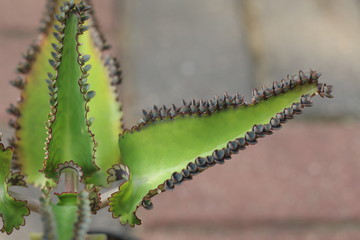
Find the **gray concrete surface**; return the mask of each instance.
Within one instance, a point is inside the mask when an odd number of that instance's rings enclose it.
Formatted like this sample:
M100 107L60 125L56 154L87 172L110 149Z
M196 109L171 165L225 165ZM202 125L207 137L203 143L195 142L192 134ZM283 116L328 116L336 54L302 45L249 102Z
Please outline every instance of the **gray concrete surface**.
M261 0L249 1L210 1L206 0L188 1L142 0L144 1L119 1L118 5L120 9L118 30L118 36L124 70L125 84L132 84L132 90L138 94L124 93L127 99L131 99L132 109L149 108L154 104L180 103L182 98L188 99L197 98L210 98L225 91L236 92L249 96L252 88L261 86L286 77L287 74L295 74L301 69L306 71L311 68L323 73L322 81L336 85L335 98L331 104L321 102L318 108L310 110L311 115L317 117L358 118L360 113L359 104L359 73L360 49L358 45L360 34L359 1L329 1L313 0L297 1L291 0L265 1ZM136 112L132 115L140 116L140 112Z

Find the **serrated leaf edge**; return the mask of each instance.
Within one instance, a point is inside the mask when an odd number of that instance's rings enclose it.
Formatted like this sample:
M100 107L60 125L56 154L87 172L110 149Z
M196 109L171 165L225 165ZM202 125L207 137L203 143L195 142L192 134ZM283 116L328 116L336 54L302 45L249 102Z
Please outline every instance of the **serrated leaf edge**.
M287 122L287 120L293 119L295 114L301 114L304 107L311 107L312 103L311 98L316 95L323 97L333 98L331 94L333 87L324 83L318 83L318 79L321 75L311 70L309 74L304 74L301 70L298 75L292 76L288 75L286 80L282 79L281 84L273 81L272 88L264 86L260 91L254 88L253 93L252 102L248 104L244 101L243 97L238 94L231 97L226 94L221 98L217 97L210 104L214 106L214 110L204 107L204 111L200 110L201 103L194 100L189 103L184 102L182 107L178 108L173 104L172 112L165 107L159 108L154 106L155 114L152 112L144 112L145 119L140 120L139 124L124 132L119 136L123 138L125 134L130 134L136 131L140 131L153 122L171 118L172 119L178 116L188 116L194 114L201 116L220 111L228 107L237 107L242 105L253 105L279 94L283 93L299 85L316 82L318 84L318 90L312 94L301 95L299 102L292 103L291 107L285 108L275 116L271 118L268 124L253 125L252 131L248 131L244 137L235 139L229 142L225 148L214 150L211 156L203 157L198 157L193 162L189 162L186 167L179 172L174 172L169 179L166 180L155 189L150 190L147 195L145 195L132 214L141 225L141 221L136 214L137 210L141 205L146 209L153 209L151 198L158 194L167 190L172 190L175 186L187 180L191 180L193 176L203 171L216 164L222 164L233 155L244 149L249 145L253 145L257 143L257 139L267 135L271 135L273 131L281 129L281 124ZM118 218L122 215L115 216L113 210L113 206L110 205L111 201L115 194L122 190L120 185L118 191L113 193L108 199L109 203L109 207L108 211L112 213L112 218ZM120 222L124 227L128 222L124 223ZM130 224L132 228L136 224Z
M77 82L79 86L85 102L85 123L86 123L88 132L92 140L93 144L92 162L95 167L99 169L95 162L95 159L97 143L95 137L90 128L91 122L88 116L90 109L88 105L89 100L87 97L87 93L91 90L83 88L86 84L83 80L87 78L89 74L87 70L90 70L90 65L85 65L85 63L82 59L83 55L79 52L79 47L81 44L79 41L79 36L89 29L83 25L86 20L84 22L82 17L87 15L87 12L91 7L83 3L75 4L66 1L60 9L60 14L54 17L59 21L61 25L60 27L64 26L66 21L70 14L76 14L78 21L78 31L76 35L76 42L77 40L76 50L78 54L78 61L82 75ZM46 177L50 177L45 174L46 163L49 158L49 147L52 137L52 129L51 127L54 123L56 119L57 107L58 103L57 100L57 91L56 82L58 79L58 71L61 61L61 55L63 46L62 43L64 32L64 28L59 29L55 29L55 33L59 36L57 39L59 45L53 44L53 47L56 52L53 54L53 59L50 59L49 62L57 73L51 78L49 75L48 87L50 91L50 111L46 128L47 137L45 143L45 159L43 163L43 169L39 171L44 172ZM57 172L57 174L57 179L59 176Z
M180 108L173 104L171 108L166 106L160 107L154 106L154 108L149 111L143 110L143 117L138 124L129 129L125 129L120 136L121 137L126 134L141 130L154 122L177 118L178 117L184 117L193 115L202 116L207 116L218 111L224 110L229 107L250 106L266 100L274 96L285 93L298 85L309 84L317 81L321 74L311 70L307 75L300 70L298 75L288 76L279 83L277 81L273 82L272 86L270 87L263 86L260 90L256 89L252 90L252 99L251 103L245 102L244 97L237 93L231 97L226 93L222 96L217 96L212 100L205 101L203 100L193 100L189 102L183 100L183 104ZM322 94L326 92L329 87L324 83Z
M26 206L27 202L27 201L22 200L18 200L11 196L8 192L8 184L6 184L5 192L15 201L24 203L24 207L28 210L28 213L26 215L22 215L23 223L18 226L12 228L10 232L6 232L6 231L5 228L5 221L2 216L2 214L0 214L0 219L1 217L3 223L3 227L4 228L0 229L1 232L5 232L7 233L5 234L9 235L13 232L14 228L17 230L19 230L21 226L25 226L26 225L26 221L25 217L30 215L31 212L29 208ZM0 144L0 151L4 152L8 150L9 150L13 152L14 149L11 147L5 147L1 142ZM6 177L4 180L6 181Z

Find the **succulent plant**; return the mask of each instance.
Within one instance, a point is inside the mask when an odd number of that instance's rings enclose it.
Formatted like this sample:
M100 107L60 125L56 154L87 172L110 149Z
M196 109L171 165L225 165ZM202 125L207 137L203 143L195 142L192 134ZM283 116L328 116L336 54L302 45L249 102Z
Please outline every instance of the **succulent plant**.
M10 233L26 223L24 218L32 211L40 213L44 223L43 239L85 239L91 215L108 206L113 218L119 218L121 224L135 225L142 223L135 214L138 207L152 208L151 197L170 189L212 166L222 164L249 145L256 144L258 139L271 134L285 122L312 105L311 98L316 95L331 98L332 86L317 82L321 75L314 71L290 76L269 86L253 90L251 102L247 103L242 95L222 95L210 100L197 100L185 101L179 106L156 106L148 111L143 110L144 115L137 125L123 130L121 106L117 99L116 89L122 78L117 60L105 54L109 47L100 31L89 0L81 1L48 0L47 10L41 23L40 37L37 43L31 46L24 56L25 61L18 65L19 77L10 83L22 91L21 98L17 105L11 105L7 111L17 118L8 124L16 129L16 137L10 140L10 148L0 144L0 215L3 221L2 232ZM42 194L38 201L9 190L11 186L26 186L27 183L41 188ZM65 183L65 191L57 194L58 202L54 202L51 197L62 176ZM116 186L101 195L101 189ZM79 183L84 183L84 189L79 189Z

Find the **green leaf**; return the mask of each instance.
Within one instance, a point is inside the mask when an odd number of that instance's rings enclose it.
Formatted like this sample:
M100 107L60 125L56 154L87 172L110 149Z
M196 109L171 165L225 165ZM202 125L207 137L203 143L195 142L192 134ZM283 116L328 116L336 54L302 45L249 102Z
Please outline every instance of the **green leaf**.
M48 63L48 61L52 48L51 44L55 39L52 34L47 33L51 31L49 27L45 27L41 36L41 40L38 44L38 46L30 48L37 49L30 52L34 52L34 59L28 64L31 64L31 69L24 76L23 85L21 85L20 89L24 89L22 92L22 100L19 104L21 115L17 122L22 127L16 131L16 135L18 140L16 144L17 145L16 152L18 156L18 160L17 164L21 167L22 171L27 177L27 182L36 185L44 185L47 180L43 174L38 171L43 168L44 150L44 145L46 137L46 132L44 129L44 123L46 122L50 107L49 101L48 90L45 80L48 72L55 75L55 72ZM50 11L48 15L53 15L55 11Z
M55 70L48 63L53 48L59 49L60 47L53 44L56 40L52 33L55 22L54 15L59 13L59 8L66 0L57 1L47 0L47 8L41 21L39 41L35 44L30 46L25 55L26 62L18 66L28 66L25 68L18 68L18 72L23 75L18 77L15 81L12 81L12 85L22 90L21 97L21 101L19 104L21 115L17 122L20 128L16 129L16 153L19 157L15 163L27 177L27 182L39 186L44 186L48 179L39 170L43 168L44 153L44 146L47 135L44 129L44 124L47 120L50 107L47 84L44 80L50 75L55 75Z
M87 62L93 66L87 81L96 92L96 96L87 104L90 108L89 116L95 118L91 125L91 129L95 136L97 143L95 163L101 169L85 180L88 183L99 185L107 185L107 174L106 172L111 166L120 162L120 153L117 142L118 140L118 134L122 131L121 124L122 113L120 110L120 104L116 100L116 93L110 83L112 80L117 78L118 67L112 58L107 58L107 67L103 63L101 51L94 45L101 40L93 41L88 31L79 37L79 41L83 43L80 47L80 52L90 54L92 58Z
M89 176L97 170L97 167L93 161L94 156L95 140L93 134L87 124L87 115L89 110L87 104L89 100L87 97L90 92L82 92L80 84L82 78L89 76L81 66L78 60L80 58L78 36L82 34L78 29L79 21L82 12L77 12L76 6L66 12L63 22L65 25L64 32L65 38L59 43L63 45L61 52L62 56L57 71L57 77L54 82L53 87L56 91L56 95L50 92L51 100L57 102L51 109L48 122L48 134L46 150L46 158L44 170L45 175L50 178L57 179L59 174L56 169L59 164L69 161L73 161L81 167L85 177ZM94 93L89 95L93 97Z
M65 14L59 12L59 7L64 4L65 0L55 1L49 0L47 6L48 10L41 25L41 32L40 41L29 49L26 55L28 60L20 65L19 72L25 75L11 82L16 87L22 90L22 100L19 105L20 114L16 114L17 120L13 125L17 127L16 131L17 141L15 142L18 159L16 163L27 177L28 182L35 185L44 185L47 180L39 170L43 168L44 153L44 146L47 134L43 127L48 118L50 106L54 107L58 102L51 100L49 105L48 86L56 76L56 71L48 64L48 59L52 57L58 62L63 56L59 53L63 48L62 44L55 44L56 40L52 33L54 29L59 32L64 31L64 25L55 21L54 14L60 19L65 19ZM96 119L91 128L97 139L96 165L104 169L95 173L87 182L106 185L106 169L119 162L120 154L117 145L117 135L121 130L121 117L120 106L116 99L116 94L113 87L109 84L115 78L113 65L104 66L102 50L107 48L102 36L98 31L94 15L83 14L81 18L92 29L78 36L81 43L80 53L87 54L80 57L81 61L92 66L88 79L92 89L96 91L96 96L88 104L91 110L90 116ZM48 77L47 82L43 81ZM77 0L75 4L81 1Z
M11 234L14 228L19 230L20 226L25 225L25 221L24 216L30 215L30 210L26 206L26 201L20 201L15 199L9 195L8 191L9 185L12 185L8 181L8 176L15 176L11 171L10 173L10 168L13 151L11 148L6 148L0 143L0 215L3 221L3 227L0 232L6 232L7 234Z
M198 102L194 101L179 108L168 109L155 107L151 112L147 113L139 126L133 127L131 131L126 132L119 137L119 146L121 150L122 162L130 168L130 180L119 187L119 191L111 196L109 205L114 217L119 217L122 224L128 223L132 226L141 222L135 215L136 208L141 204L148 209L152 207L150 198L158 193L172 188L183 180L191 178L193 174L200 172L217 163L223 163L225 159L229 159L232 153L236 153L250 144L256 143L258 137L269 135L271 131L279 128L281 122L292 118L294 113L300 113L302 107L310 105L310 97L317 93L322 95L330 89L324 85L327 90L321 90L317 82L318 75L314 71L309 75L305 75L300 71L300 77L284 80L280 84L274 83L272 87L253 91L253 103L245 104L242 97L238 95L232 96L225 95L210 102Z

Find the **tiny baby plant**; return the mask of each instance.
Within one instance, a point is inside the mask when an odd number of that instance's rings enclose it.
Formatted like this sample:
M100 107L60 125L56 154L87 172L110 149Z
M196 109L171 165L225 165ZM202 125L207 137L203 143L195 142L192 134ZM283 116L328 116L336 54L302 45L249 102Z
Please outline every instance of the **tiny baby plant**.
M121 73L117 60L106 55L105 51L109 48L100 32L89 1L48 0L47 11L42 21L40 38L24 55L25 61L18 66L19 77L10 83L22 91L18 104L9 106L8 112L17 118L9 123L16 131L16 137L10 140L9 148L0 143L0 215L3 221L2 232L9 234L25 224L25 217L32 212L40 213L44 227L43 235L34 235L33 239L81 240L86 238L91 215L103 208L108 208L114 218L119 218L120 223L132 226L142 223L136 215L137 207L152 208L152 197L190 179L195 175L217 164L222 164L237 153L280 128L282 124L312 105L311 98L316 95L323 97L331 97L332 86L317 82L321 75L314 71L307 73L300 71L298 75L290 76L267 87L253 90L251 102L247 103L241 95L222 95L211 100L199 100L183 101L181 106L161 106L143 112L144 116L137 125L123 130L121 106L117 100L116 87L121 81ZM41 188L42 194L37 201L12 190L11 186L27 186L28 184ZM66 189L59 193L55 192L58 185L63 180ZM100 191L115 185L116 187L106 192Z

